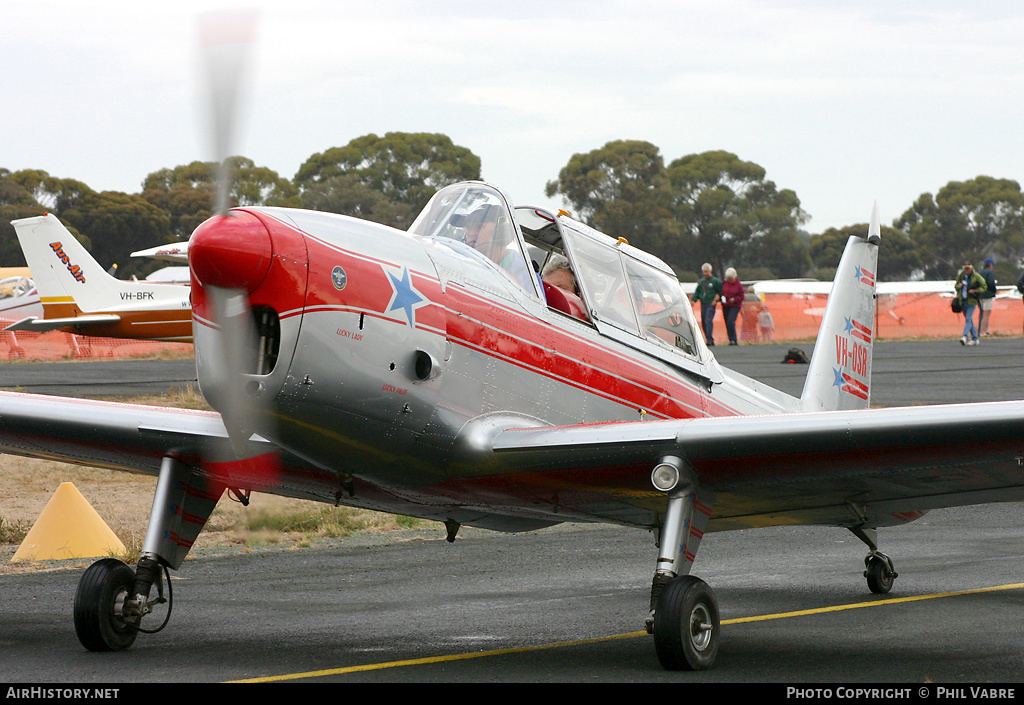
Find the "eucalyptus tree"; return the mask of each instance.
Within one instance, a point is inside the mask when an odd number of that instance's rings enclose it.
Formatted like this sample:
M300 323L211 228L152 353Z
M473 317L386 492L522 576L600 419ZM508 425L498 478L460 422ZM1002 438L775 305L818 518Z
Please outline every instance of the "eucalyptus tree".
M965 258L990 257L1012 261L1016 267L1024 256L1024 197L1017 181L979 176L969 181L948 183L933 196L929 193L923 193L895 223L915 244L927 276L934 278L953 278Z
M787 189L779 190L773 182L766 179L766 169L726 151L708 151L674 160L667 168L671 191L672 211L684 234L692 240L692 247L704 261L709 261L720 274L726 267L740 264L775 268L787 264L788 276L800 276L808 261L796 229L808 220L794 191Z
M450 137L442 134L390 132L381 137L373 133L352 139L347 145L311 155L300 167L292 182L298 187L303 207L366 218L405 230L432 195L440 188L459 181L480 179L480 158L467 148L454 144Z

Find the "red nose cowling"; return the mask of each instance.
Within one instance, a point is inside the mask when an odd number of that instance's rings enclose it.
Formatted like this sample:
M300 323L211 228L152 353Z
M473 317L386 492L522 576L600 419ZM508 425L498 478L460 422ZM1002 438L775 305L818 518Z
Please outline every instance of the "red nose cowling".
M244 211L236 210L225 216L214 216L199 226L190 237L188 257L193 277L202 285L253 292L266 277L272 262L273 250L269 231L255 215Z

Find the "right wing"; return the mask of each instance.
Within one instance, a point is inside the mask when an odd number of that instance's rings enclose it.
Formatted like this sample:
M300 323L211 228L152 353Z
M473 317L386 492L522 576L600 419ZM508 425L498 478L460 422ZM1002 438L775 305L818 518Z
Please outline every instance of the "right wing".
M876 527L904 523L933 508L1024 500L1024 401L895 408L598 424L578 426L511 429L498 432L491 442L494 461L506 482L529 486L535 497L556 492L562 511L648 525L666 501L651 485L650 472L663 456L677 456L700 477L700 488L716 495L709 528L715 530L787 524L816 524Z

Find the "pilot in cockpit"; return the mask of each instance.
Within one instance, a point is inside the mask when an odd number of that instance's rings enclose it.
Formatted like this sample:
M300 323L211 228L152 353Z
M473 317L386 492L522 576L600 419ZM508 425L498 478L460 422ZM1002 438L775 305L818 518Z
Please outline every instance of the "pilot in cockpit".
M479 207L468 215L465 222L465 240L467 244L476 249L496 263L500 262L506 250L507 243L496 235L498 215L500 211L496 206L486 205Z
M466 243L506 270L527 290L532 290L531 278L535 274L528 269L525 259L519 249L513 245L510 228L501 227L501 207L494 205L482 205L468 215L465 222L465 239Z

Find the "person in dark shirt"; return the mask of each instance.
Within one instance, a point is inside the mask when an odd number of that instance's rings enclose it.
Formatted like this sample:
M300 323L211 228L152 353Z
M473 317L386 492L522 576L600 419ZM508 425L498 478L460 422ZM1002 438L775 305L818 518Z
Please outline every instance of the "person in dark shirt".
M713 266L709 263L704 263L702 267L702 277L698 282L694 293L691 298L693 302L700 301L701 307L701 322L707 345L714 346L713 329L713 322L716 305L721 298L722 290L722 284L720 280L713 276Z

